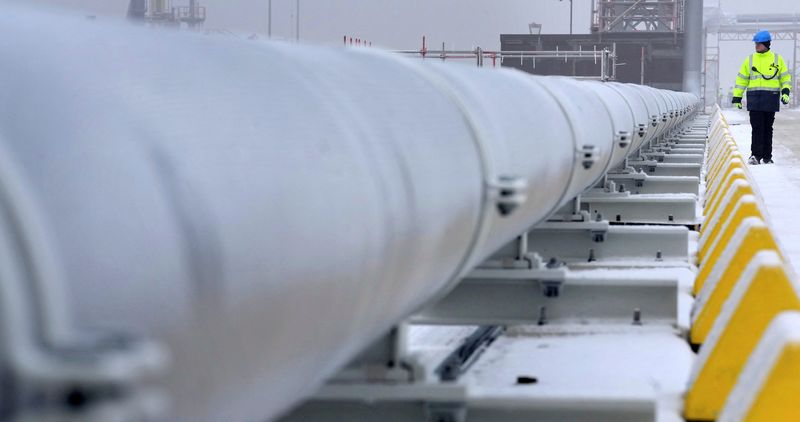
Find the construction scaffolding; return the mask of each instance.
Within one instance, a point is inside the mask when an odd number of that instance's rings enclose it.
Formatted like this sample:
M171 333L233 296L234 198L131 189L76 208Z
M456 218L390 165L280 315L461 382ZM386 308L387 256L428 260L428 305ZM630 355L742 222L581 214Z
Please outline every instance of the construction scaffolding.
M128 19L141 22L156 26L179 27L184 23L189 28L198 28L202 26L206 19L206 8L199 5L198 0L189 0L188 6L172 6L171 0L130 0L127 15Z
M595 33L624 32L636 32L641 31L678 33L683 31L684 0L593 0L591 31Z

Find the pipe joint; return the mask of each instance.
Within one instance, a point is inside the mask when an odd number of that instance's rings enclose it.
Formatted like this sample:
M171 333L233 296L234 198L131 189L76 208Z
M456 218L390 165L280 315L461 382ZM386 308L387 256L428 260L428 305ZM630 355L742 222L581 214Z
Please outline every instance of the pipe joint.
M585 145L576 152L577 155L582 164L583 168L587 170L591 168L597 161L599 157L600 153L599 148L593 145Z
M504 217L511 215L513 211L525 202L527 198L525 192L528 186L527 181L522 177L507 175L500 175L494 182L490 184L490 192L492 200L496 203L496 207L499 214Z
M619 131L615 137L615 143L621 148L626 148L630 145L631 141L631 137L629 132L625 131Z
M638 127L638 134L640 138L643 138L646 134L647 131L646 124L639 124Z

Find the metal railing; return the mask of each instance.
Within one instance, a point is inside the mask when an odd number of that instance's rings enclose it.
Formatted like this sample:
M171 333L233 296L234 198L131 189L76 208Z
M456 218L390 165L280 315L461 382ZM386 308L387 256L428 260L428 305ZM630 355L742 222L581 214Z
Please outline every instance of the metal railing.
M532 60L534 69L536 65L536 60L542 60L563 59L565 63L571 60L581 60L586 61L591 60L600 65L600 75L575 77L581 79L616 80L617 52L605 48L601 50L575 50L571 51L563 50L541 51L492 51L484 50L479 47L473 50L429 50L424 47L419 50L400 50L394 52L408 56L417 57L424 59L436 59L444 61L451 60L472 60L481 68L487 61L491 62L492 67L497 67L498 61L501 66L505 60L519 60L521 64L526 60Z
M174 18L178 20L184 21L188 20L205 21L206 17L206 7L202 6L194 6L193 8L189 6L182 6L178 7L174 7L173 10Z

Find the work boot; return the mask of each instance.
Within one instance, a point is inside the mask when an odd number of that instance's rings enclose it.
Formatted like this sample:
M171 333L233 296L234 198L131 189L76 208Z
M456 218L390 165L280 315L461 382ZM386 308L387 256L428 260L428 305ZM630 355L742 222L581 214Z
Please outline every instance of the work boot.
M753 165L758 165L760 160L753 156L750 156L748 162L748 164Z
M774 163L772 159L768 158L766 158L761 160L761 162L764 164L772 164Z

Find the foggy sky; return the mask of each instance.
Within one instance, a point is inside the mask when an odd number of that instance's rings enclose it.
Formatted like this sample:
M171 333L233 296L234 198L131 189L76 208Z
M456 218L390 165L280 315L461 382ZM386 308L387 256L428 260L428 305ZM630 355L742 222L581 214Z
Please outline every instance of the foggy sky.
M499 48L499 33L526 33L530 22L543 23L543 33L567 33L569 29L569 2L556 0L300 0L300 36L303 41L330 44L341 44L344 34L372 41L376 45L394 49L419 49L422 35L427 35L431 48L439 48L444 41L448 48L469 49L478 46L491 50ZM198 0L207 10L206 28L227 29L245 33L267 33L267 0ZM128 0L24 0L26 4L61 7L68 13L98 15L100 19L122 18L126 12ZM800 3L796 0L719 0L725 13L800 13ZM723 42L721 48L721 85L725 91L732 85L739 66L744 57L752 52L753 44L749 42ZM295 0L273 0L273 37L292 39L295 37ZM574 0L574 33L589 33L591 0ZM775 41L772 49L785 56L787 65L791 67L793 45L791 41ZM189 0L172 0L174 5L187 5Z
M569 33L569 2L556 0L300 0L300 35L302 40L317 43L341 43L343 36L348 35L372 41L376 45L394 49L419 49L422 35L426 35L431 43L439 48L444 41L451 48L468 49L478 45L486 49L499 49L499 33L526 33L530 22L544 23L544 33ZM227 29L249 33L267 33L267 0L199 0L201 5L207 8L206 28ZM104 17L125 16L128 0L26 0L25 4L57 5L73 13L98 15ZM295 0L273 0L273 36L291 39L295 38ZM574 0L574 27L576 33L588 33L591 0ZM189 0L172 0L173 5L187 5Z

